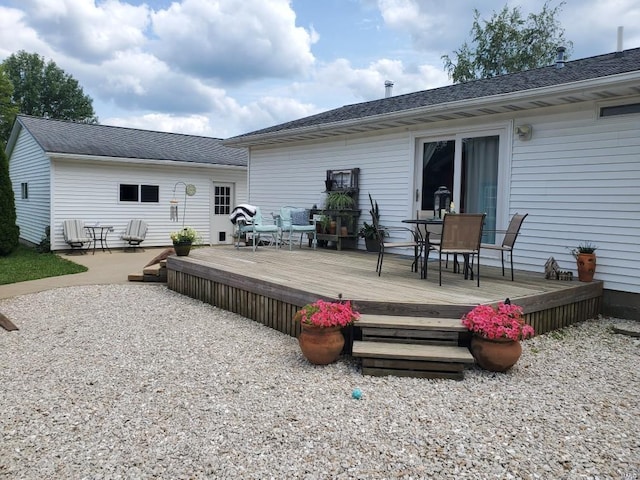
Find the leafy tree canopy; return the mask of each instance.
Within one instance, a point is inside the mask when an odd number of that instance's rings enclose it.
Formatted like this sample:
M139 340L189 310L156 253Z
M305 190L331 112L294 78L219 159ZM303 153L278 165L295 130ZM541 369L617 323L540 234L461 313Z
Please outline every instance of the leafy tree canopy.
M20 51L9 56L2 62L1 66L13 86L13 92L11 96L11 102L18 107L20 113L36 116L93 123L97 122L92 103L92 99L84 93L78 81L58 67L53 60L45 63L45 59L37 54ZM0 90L0 105L4 104L2 93ZM9 120L12 126L15 115ZM8 140L8 135L1 139ZM7 122L3 116L2 121Z
M550 8L549 2L545 2L541 12L537 14L530 13L526 19L522 16L520 8L515 6L511 11L506 4L499 13L494 12L490 20L481 20L479 10L474 9L474 21L470 32L472 40L471 46L466 42L457 50L455 50L453 59L447 55L442 56L446 71L455 83L481 78L487 78L508 73L512 73L548 65L553 61L558 46L566 46L565 58L567 58L573 44L564 38L564 30L556 18L565 2L561 2L556 8Z
M4 148L4 140L8 139L16 116L19 110L17 105L12 101L13 91L13 85L0 64L0 149Z

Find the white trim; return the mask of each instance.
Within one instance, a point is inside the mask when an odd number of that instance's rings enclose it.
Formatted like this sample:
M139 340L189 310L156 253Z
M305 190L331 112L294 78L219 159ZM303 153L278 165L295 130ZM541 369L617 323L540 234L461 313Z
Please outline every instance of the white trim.
M239 169L243 170L248 167L237 165L229 165L213 163L208 163L192 162L176 160L161 160L155 159L133 158L115 157L73 154L67 154L55 152L44 152L52 160L63 160L98 163L102 164L109 163L114 163L119 164L123 163L137 165L162 165L186 167L206 168L227 169Z

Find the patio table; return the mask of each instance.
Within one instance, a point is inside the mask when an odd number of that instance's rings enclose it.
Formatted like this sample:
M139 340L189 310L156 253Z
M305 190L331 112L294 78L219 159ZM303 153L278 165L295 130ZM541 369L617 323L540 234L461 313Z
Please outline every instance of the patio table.
M114 227L111 225L100 225L99 223L95 225L85 225L84 227L88 232L92 239L93 245L93 254L95 255L96 248L98 240L100 242L102 251L107 251L111 253L110 249L108 246L107 239L108 233L113 231Z

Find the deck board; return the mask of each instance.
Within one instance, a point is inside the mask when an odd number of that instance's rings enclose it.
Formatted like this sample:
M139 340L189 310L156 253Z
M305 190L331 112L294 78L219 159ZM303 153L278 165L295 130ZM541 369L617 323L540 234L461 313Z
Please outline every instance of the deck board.
M238 249L223 246L193 249L189 257L180 257L184 261L199 263L226 272L249 276L254 279L294 289L299 288L335 299L341 293L343 298L367 301L383 301L403 303L415 303L472 305L499 301L509 298L515 303L521 298L541 294L568 291L580 283L575 281L546 280L543 273L538 274L518 271L514 283L507 277L502 277L500 268L481 266L480 288L471 280L465 280L463 276L443 268L443 286L438 285L438 271L436 262L430 262L428 279L421 279L418 273L410 271L411 259L397 255L385 254L382 276L378 276L375 270L377 254L358 251L338 251L323 249L314 250L306 248L295 250L260 247L255 253L248 247Z
M540 273L515 271L515 281L510 281L510 275L503 277L500 268L481 266L480 288L474 280L465 280L462 274L453 273L451 268L443 270L442 286L438 285L437 261L430 261L428 279L421 279L419 273L411 271L412 257L385 254L382 276L375 273L377 254L354 250L313 249L260 247L254 252L251 248L226 246L193 248L188 257L168 257L167 262L168 285L177 291L236 312L295 336L297 330L286 326L298 307L319 298L351 300L362 313L369 314L443 318L459 318L475 305L500 302L506 298L523 307L527 319L538 331L543 332L593 317L600 312L603 285L601 281L589 282L548 280Z

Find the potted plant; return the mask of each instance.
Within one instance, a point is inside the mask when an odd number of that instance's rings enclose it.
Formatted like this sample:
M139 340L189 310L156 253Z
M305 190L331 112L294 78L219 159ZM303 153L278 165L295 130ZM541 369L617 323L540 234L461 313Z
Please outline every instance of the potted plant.
M379 235L384 235L384 230L378 231L374 225L364 222L362 227L358 230L358 235L360 238L364 238L365 242L366 250L369 252L379 252L380 246L379 239Z
M486 305L478 305L462 317L462 323L473 335L471 341L471 352L479 366L487 370L498 372L504 372L513 366L520 357L522 351L520 340L532 337L535 333L533 328L524 322L522 307L510 303L508 299L496 306Z
M353 207L355 203L354 198L345 192L333 191L328 194L325 205L327 210L340 210L349 209Z
M173 243L174 249L176 251L176 255L181 256L186 256L189 254L192 244L200 240L200 236L198 232L191 227L185 227L182 229L177 231L171 232L170 237Z
M302 353L312 364L325 365L333 362L338 358L344 346L345 341L341 329L350 325L359 319L359 313L353 309L349 301L328 302L320 299L301 308L294 316L294 321L299 322L301 326L301 332L298 338Z
M379 227L380 226L380 216L379 207L377 201L374 201L370 193L368 193L371 207L369 211L371 217L373 221L371 225L364 222L363 227L359 230L358 234L360 237L365 239L366 250L370 252L379 252L380 248L379 237L385 235L385 230ZM379 228L376 229L376 224Z
M570 251L576 260L579 280L585 282L592 282L596 268L596 256L595 251L598 247L590 242L582 242L575 248Z

